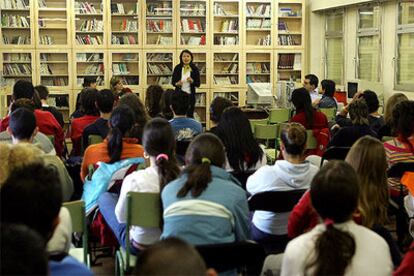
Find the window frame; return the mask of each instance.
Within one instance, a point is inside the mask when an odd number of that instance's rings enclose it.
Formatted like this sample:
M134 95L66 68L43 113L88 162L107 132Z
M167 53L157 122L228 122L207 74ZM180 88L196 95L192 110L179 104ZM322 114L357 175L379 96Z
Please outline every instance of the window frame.
M342 40L342 73L341 78L339 84L335 79L336 84L339 85L343 85L344 83L345 77L345 45L344 41L345 27L345 9L341 8L342 9L334 9L326 10L325 13L325 20L324 24L325 29L324 40L324 75L325 79L327 79L328 73L328 39L341 38ZM328 31L328 15L332 15L333 14L338 15L338 14L342 15L342 26L341 31L331 32Z

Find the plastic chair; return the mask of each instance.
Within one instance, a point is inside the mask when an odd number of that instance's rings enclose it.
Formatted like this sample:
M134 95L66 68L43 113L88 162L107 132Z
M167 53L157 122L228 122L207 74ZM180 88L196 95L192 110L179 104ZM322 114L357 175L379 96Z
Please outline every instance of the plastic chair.
M231 173L241 184L243 189L246 190L246 185L248 177L252 175L255 171L236 172L234 172L233 170Z
M310 130L306 130L307 134L306 149L309 150L316 149L317 145L317 141L313 133L313 130L309 129Z
M116 253L116 275L124 275L124 273L129 273L131 269L135 266L136 260L136 256L130 254L130 237L129 230L131 226L136 226L152 228L160 227L162 219L161 216L162 209L160 195L159 193L150 193L128 192L127 197L127 203L126 236L125 235L126 242L126 249L121 247Z
M277 139L279 130L279 124L267 125L256 124L255 126L254 137L259 140L266 140L266 147L265 152L268 159L272 162L276 159L277 155L277 151L276 146L278 143ZM269 148L269 140L273 140L275 144L275 148Z
M63 203L63 207L67 208L70 214L72 222L72 232L82 233L82 248L71 248L68 253L79 261L85 263L90 268L90 257L88 251L88 230L86 221L85 210L85 204L83 200L74 201Z
M103 140L101 136L99 135L89 135L88 138L88 143L89 145L101 143Z
M280 108L282 109L271 109L269 112L269 122L270 124L274 124L286 122L289 120L290 116L290 109L284 108Z
M331 121L335 119L336 113L336 108L320 108L319 111L325 114L329 122L330 121Z
M329 147L324 153L321 159L321 160L320 166L321 168L325 160L345 160L346 156L348 153L350 149L349 147Z
M268 124L268 118L264 119L249 119L250 124L252 132L253 134L255 131L255 125L259 124L264 125Z
M396 137L390 136L383 136L381 139L382 142L386 142L394 139Z
M255 194L248 199L248 202L250 211L256 211L256 210L273 212L278 213L287 212L291 211L306 191L305 189L296 189L298 190L282 191L268 191Z

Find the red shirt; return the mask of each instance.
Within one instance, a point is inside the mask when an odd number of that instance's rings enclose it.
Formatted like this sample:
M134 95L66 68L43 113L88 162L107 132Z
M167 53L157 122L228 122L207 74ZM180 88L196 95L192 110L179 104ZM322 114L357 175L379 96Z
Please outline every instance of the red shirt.
M409 249L405 255L400 265L396 271L394 272L393 276L399 276L410 275L414 275L414 242L412 242Z
M306 118L305 112L303 111L298 112L296 115L291 118L289 122L296 122L301 124L307 129L319 129L328 128L328 121L326 116L324 113L315 110L313 113L313 126L308 128L308 124Z
M39 129L39 131L46 135L54 135L54 145L56 152L57 156L62 156L63 151L64 133L62 128L55 118L51 113L47 111L43 111L37 108L34 112L36 119L36 123ZM0 127L0 131L5 131L9 125L9 121L10 117L8 116L1 120Z
M71 138L73 147L72 152L71 154L75 156L80 156L81 152L81 142L83 130L89 125L95 122L99 117L100 116L90 115L84 115L84 116L77 118L73 119L71 123Z

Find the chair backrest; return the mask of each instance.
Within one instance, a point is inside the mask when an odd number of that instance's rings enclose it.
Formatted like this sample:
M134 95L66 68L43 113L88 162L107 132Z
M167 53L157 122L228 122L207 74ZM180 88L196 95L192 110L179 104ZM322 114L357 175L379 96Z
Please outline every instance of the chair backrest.
M52 135L47 135L48 138L52 144L53 146L54 144L55 137Z
M325 114L328 120L331 120L335 119L336 112L336 108L320 108L319 111Z
M241 183L243 189L246 190L246 185L248 177L252 175L255 171L236 172L234 172L234 171L230 173Z
M283 191L270 191L258 193L249 198L248 202L250 211L254 211L257 210L274 212L276 213L287 212L291 211L306 191L305 189L295 189L297 190Z
M382 142L386 142L391 140L395 138L396 137L390 136L384 136L381 138Z
M266 125L256 124L255 126L254 137L257 139L269 140L270 139L276 139L277 137L279 125Z
M414 172L414 162L399 162L394 164L388 169L387 173L388 177L397 178L401 178L404 174L406 172Z
M308 131L307 129L307 134L306 149L315 149L317 146L317 141L313 133L313 130L309 129Z
M103 140L101 136L99 135L89 135L88 138L88 143L89 145L101 143Z
M320 166L322 166L324 161L327 160L345 160L346 156L348 153L350 149L350 147L329 147L324 153L322 157Z
M223 244L201 245L195 247L203 258L208 268L214 268L218 273L223 272L238 268L245 271L245 275L259 275L261 271L266 255L263 246L251 241L240 241L242 242L228 243Z
M288 121L290 117L290 109L285 108L282 108L278 109L271 109L269 115L269 123L272 124L280 123Z
M85 224L86 226L85 219L85 205L84 201L80 200L75 201L67 202L63 203L63 207L67 208L71 216L72 224L72 231L75 232L84 232Z
M255 125L259 124L264 125L266 125L268 122L268 118L264 118L266 119L249 119L249 121L251 128L253 134L255 131Z
M160 227L161 221L161 201L159 193L150 193L132 192L127 193L127 225L131 226L134 225L142 227Z

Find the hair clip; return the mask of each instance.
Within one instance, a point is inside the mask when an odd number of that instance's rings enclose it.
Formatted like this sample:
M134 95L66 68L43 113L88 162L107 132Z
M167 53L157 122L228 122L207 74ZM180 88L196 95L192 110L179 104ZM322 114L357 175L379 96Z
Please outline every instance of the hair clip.
M163 153L159 154L158 154L156 158L156 162L157 161L161 159L164 159L168 161L169 159L168 155Z

